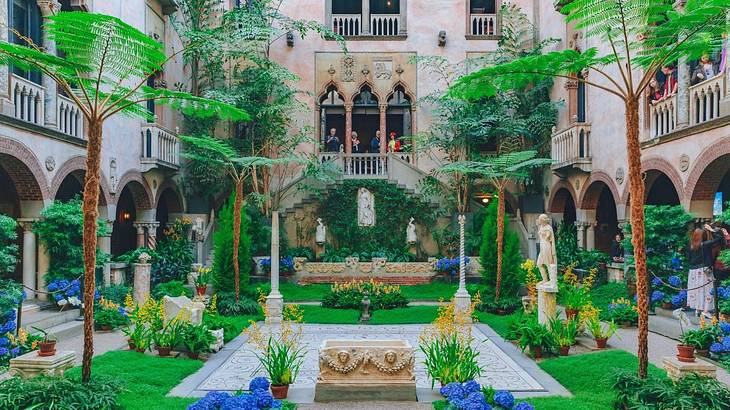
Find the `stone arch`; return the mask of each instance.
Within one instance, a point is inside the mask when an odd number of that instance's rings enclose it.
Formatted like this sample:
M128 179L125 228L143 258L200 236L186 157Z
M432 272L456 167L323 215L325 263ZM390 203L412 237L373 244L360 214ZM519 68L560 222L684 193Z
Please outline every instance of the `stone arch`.
M610 191L614 201L616 204L620 203L621 199L613 180L608 174L603 171L593 171L589 179L585 183L582 191L576 205L579 205L579 209L596 209L597 207L600 194L603 187L600 183L603 183Z
M577 196L573 187L571 184L564 180L562 180L555 183L550 191L550 194L548 200L548 211L552 213L559 213L563 212L564 207L567 197L558 194L562 190L568 193L576 205Z
M38 201L52 199L45 173L37 157L30 149L20 142L7 138L0 138L0 164L14 185L20 201Z
M170 179L166 179L158 188L154 206L157 207L159 204L162 197L165 192L172 192L176 200L174 205L171 210L171 212L178 213L184 212L185 206L184 196L183 196L179 187L175 182Z
M81 184L83 187L83 176L87 170L86 157L84 156L75 156L65 162L56 172L52 180L50 192L53 198L55 198L62 183L68 176L81 173ZM110 190L108 183L103 171L100 171L100 186L101 192L99 205L105 206L111 203Z
M658 189L662 189L668 192L670 196L676 195L676 204L681 204L684 197L684 192L680 174L668 161L661 157L653 156L642 160L642 173L645 173L644 181L645 185L645 203L651 203L650 195ZM657 186L656 183L666 184L667 180L671 185L671 187ZM628 183L624 199L628 205ZM669 192L673 188L674 192Z
M118 185L118 193L116 200L118 201L123 189L128 185L131 193L134 199L135 207L139 210L153 209L154 196L147 182L139 171L127 171L120 179Z
M365 79L360 83L356 87L354 92L350 96L345 99L346 103L354 103L354 99L361 93L364 87L369 87L370 91L377 99L379 103L383 103L385 101L375 87L375 85L369 80Z
M402 87L405 93L410 99L413 105L415 102L415 94L410 88L407 84L399 80L394 84L392 85L391 90L386 96L384 101L387 102L393 95L398 87Z
M347 102L348 100L346 94L342 88L338 83L333 80L329 80L331 81L326 82L317 94L316 100L316 104L319 105L319 101L326 95L328 94L330 87L334 87L338 94L342 97L343 101Z
M689 205L690 211L696 211L697 202L711 202L714 198L714 193L721 183L724 177L730 170L730 158L722 159L730 154L730 136L720 141L709 146L702 151L695 161L684 188L685 205ZM723 198L724 201L730 198Z

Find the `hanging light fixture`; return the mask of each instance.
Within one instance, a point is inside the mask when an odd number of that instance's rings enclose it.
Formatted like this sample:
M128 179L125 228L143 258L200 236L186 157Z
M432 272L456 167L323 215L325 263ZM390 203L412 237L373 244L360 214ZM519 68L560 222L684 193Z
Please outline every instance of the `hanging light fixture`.
M391 0L387 0L386 2L386 6L389 7L391 7L392 3L392 1Z

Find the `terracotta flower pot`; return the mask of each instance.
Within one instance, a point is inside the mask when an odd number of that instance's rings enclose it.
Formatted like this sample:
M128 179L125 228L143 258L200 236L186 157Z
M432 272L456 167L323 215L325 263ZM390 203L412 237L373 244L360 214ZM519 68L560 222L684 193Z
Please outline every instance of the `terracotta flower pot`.
M541 359L542 357L542 347L540 346L531 346L530 349L535 359Z
M677 346L678 352L677 359L682 362L695 362L694 350L695 350L694 346L679 344Z
M570 348L570 346L560 346L559 348L559 352L560 356L568 356Z
M111 331L113 329L112 326L108 325L101 325L100 328L103 331Z
M190 359L197 360L200 358L200 353L198 352L192 352L188 351L186 354Z
M196 286L196 291L198 296L204 296L206 293L207 289L207 285L203 286Z
M662 308L667 310L671 310L673 308L673 304L672 306L671 302L663 302L661 305Z
M56 341L45 341L39 343L39 348L38 355L44 357L52 356L55 355L56 351L55 346L56 348Z
M157 347L158 354L163 357L170 356L171 348L172 347Z
M607 338L597 338L596 340L595 338L596 344L598 349L605 349L607 345Z
M579 310L577 309L566 309L565 311L567 319L570 320L575 318L578 316Z
M135 351L139 353L144 353L146 350L147 349L136 347L135 346Z
M288 393L289 385L271 385L270 388L271 388L272 396L276 399L286 399L288 395Z
M707 349L696 349L696 354L703 357L709 357L709 350Z
M129 350L135 350L136 348L135 344L132 340L128 340L128 344Z

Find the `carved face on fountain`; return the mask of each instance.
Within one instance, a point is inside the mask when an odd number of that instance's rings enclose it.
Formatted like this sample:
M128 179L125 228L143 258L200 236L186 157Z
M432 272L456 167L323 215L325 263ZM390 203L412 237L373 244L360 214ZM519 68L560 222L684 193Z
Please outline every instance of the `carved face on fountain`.
M397 358L397 354L393 351L389 351L385 353L384 360L385 358L386 363L391 364L391 365L395 363Z
M349 361L349 354L347 351L343 350L339 352L338 351L337 357L339 362L344 365L345 364Z

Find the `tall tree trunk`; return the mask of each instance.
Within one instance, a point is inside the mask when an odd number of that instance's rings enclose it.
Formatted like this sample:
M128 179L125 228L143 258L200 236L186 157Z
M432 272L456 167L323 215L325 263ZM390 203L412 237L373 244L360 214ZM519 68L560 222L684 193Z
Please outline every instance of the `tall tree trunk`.
M240 229L242 214L241 210L243 199L243 179L238 179L235 186L233 225L233 262L234 272L235 294L236 301L239 301L240 287L239 249L240 237Z
M497 224L497 268L495 292L495 302L499 301L501 291L502 271L504 240L504 216L505 212L504 195L504 188L500 186L498 189L498 195Z
M100 188L100 154L102 142L102 123L93 121L89 124L87 152L87 169L85 175L83 194L83 228L82 235L84 266L84 289L83 293L84 313L84 346L82 362L82 382L89 382L91 377L91 367L93 355L94 300L97 238L98 203Z
M641 378L647 378L648 356L648 318L647 275L645 241L644 220L644 202L645 188L641 173L641 149L639 139L639 107L637 99L631 98L626 100L626 109L625 116L627 133L626 134L628 165L628 173L630 192L630 218L633 250L636 274L637 303L638 313L638 354L639 362L638 373Z

